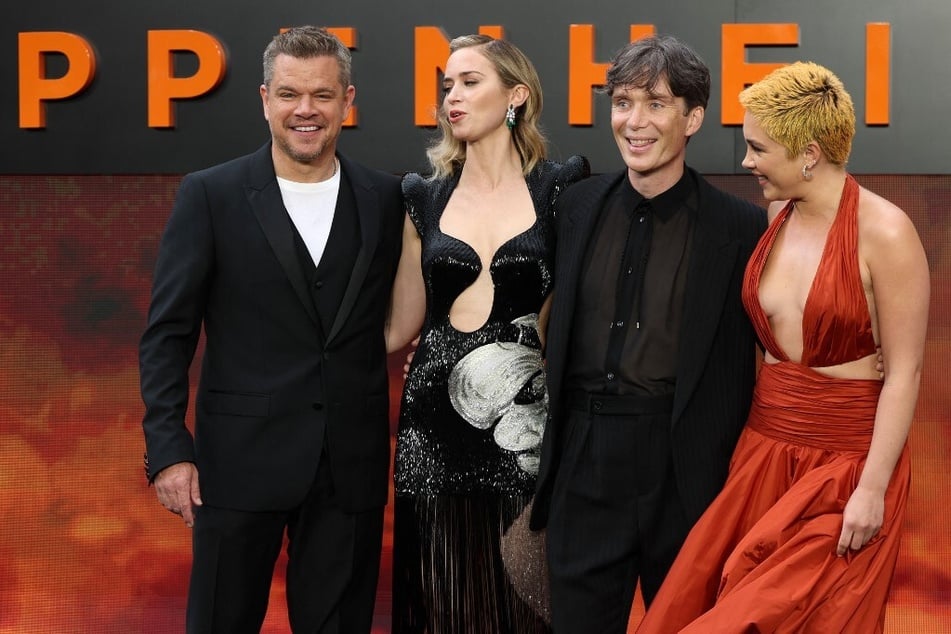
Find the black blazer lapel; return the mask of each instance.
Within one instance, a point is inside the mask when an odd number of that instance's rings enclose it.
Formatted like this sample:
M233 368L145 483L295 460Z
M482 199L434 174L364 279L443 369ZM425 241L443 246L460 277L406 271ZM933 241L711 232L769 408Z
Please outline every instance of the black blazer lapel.
M361 244L346 290L327 338L328 345L339 332L345 323L356 302L379 242L380 216L380 205L378 195L374 184L365 170L338 154L342 170L348 177L352 187L360 224Z
M609 193L626 172L590 179L574 186L576 195L562 195L558 209L566 217L558 222L559 231L556 249L556 285L554 289L553 312L559 316L550 322L555 328L549 331L547 355L550 375L549 385L552 389L549 397L554 400L552 409L556 409L562 382L564 365L567 361L567 346L570 336L578 287L581 281L584 258L601 210Z
M731 278L735 269L739 246L737 242L731 240L721 228L718 218L731 210L711 207L706 198L709 194L708 185L698 177L698 209L689 266L683 319L681 329L677 376L672 419L675 424L683 412L707 365L706 361L713 342L730 288Z
M246 192L247 199L275 255L280 263L306 312L319 328L320 321L308 290L307 284L295 245L291 221L285 209L276 178L271 157L271 144L269 143L251 156L250 172Z

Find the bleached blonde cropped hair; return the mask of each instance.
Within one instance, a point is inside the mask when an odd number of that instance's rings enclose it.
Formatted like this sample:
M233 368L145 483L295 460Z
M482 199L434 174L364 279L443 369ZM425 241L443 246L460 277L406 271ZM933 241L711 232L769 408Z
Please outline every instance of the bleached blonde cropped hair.
M831 70L812 62L797 62L775 70L740 93L739 102L755 119L769 137L785 147L789 158L799 155L811 141L816 142L830 162L843 167L848 159L855 130L855 114L852 99L839 79Z

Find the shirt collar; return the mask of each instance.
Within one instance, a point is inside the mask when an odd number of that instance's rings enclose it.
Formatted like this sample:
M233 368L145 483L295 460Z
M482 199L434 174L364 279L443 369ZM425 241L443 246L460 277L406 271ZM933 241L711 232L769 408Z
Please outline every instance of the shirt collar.
M696 189L696 185L690 173L685 167L684 171L680 179L671 188L648 200L652 211L661 221L666 221L673 217L675 213L683 207L687 199ZM629 179L624 178L619 194L626 207L630 209L634 209L646 198L633 188Z

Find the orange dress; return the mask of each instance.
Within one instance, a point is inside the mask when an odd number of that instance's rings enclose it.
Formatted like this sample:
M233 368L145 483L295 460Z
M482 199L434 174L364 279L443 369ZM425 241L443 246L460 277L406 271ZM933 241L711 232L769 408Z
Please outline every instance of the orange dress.
M724 488L692 530L640 627L638 633L841 632L882 632L885 605L895 567L910 481L910 468L907 447L901 453L886 493L884 522L878 534L862 549L837 558L835 551L841 529L843 508L857 485L870 444L881 381L832 379L811 369L862 358L875 351L868 308L861 284L857 254L857 183L849 176L803 313L803 360L792 363L778 346L758 301L759 278L776 237L792 206L787 206L767 229L747 267L742 298L763 346L780 362L761 366L749 418L736 448Z

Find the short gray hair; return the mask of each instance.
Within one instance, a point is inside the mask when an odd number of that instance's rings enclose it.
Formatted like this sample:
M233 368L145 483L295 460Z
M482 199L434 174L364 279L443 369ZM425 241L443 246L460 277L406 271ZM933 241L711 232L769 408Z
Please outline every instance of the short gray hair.
M335 36L323 28L314 26L302 26L292 28L275 36L264 51L263 58L263 84L268 88L272 79L276 57L282 54L301 59L325 56L332 56L336 58L339 66L339 80L345 90L351 83L351 55L349 49Z

